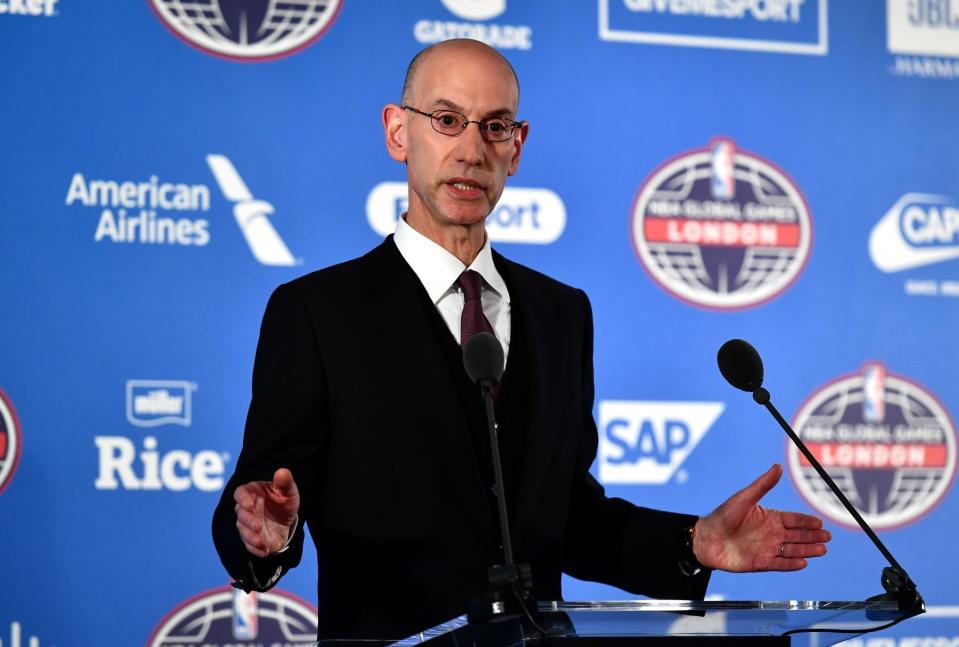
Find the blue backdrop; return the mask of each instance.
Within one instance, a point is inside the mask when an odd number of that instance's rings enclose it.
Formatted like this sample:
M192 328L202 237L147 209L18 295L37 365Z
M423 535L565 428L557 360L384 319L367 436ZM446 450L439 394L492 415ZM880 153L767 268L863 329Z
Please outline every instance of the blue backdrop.
M947 0L592 1L448 0L146 1L0 0L0 197L0 284L6 304L0 323L0 645L26 647L81 645L292 644L309 635L316 566L310 556L256 607L220 589L228 582L209 540L209 516L239 451L260 316L272 288L303 273L359 255L378 243L404 208L404 169L385 154L379 116L384 103L398 100L406 63L423 46L454 35L486 39L508 56L523 83L520 116L532 124L521 168L489 223L495 246L507 256L588 291L595 315L596 413L602 445L594 471L611 493L644 505L704 514L777 461L789 474L765 503L824 515L834 534L829 556L797 574L713 575L709 593L727 599L862 599L878 592L882 558L814 483L768 415L722 380L715 366L716 349L729 337L747 338L763 353L772 399L803 434L918 583L932 613L852 645L959 645L959 567L954 559L956 434L959 297L959 6ZM623 599L627 594L598 584L567 580L566 599Z

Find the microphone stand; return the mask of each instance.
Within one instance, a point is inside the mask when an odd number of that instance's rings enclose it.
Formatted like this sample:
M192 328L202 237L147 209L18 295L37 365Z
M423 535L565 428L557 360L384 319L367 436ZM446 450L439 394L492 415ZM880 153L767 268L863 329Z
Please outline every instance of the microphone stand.
M491 446L491 455L496 489L496 495L504 560L503 565L494 565L488 569L488 580L489 588L486 594L473 601L467 617L470 623L484 622L497 617L522 614L540 631L533 615L537 613L537 604L532 594L533 585L530 566L526 564L516 564L513 556L502 468L492 395L496 381L492 377L478 380L484 402Z
M908 617L925 613L925 604L915 584L872 529L839 488L819 462L770 401L770 393L760 385L752 391L753 400L766 408L817 472L824 481L890 564L882 570L881 583L887 593L874 596L869 600L895 600L899 605L900 612L906 612Z

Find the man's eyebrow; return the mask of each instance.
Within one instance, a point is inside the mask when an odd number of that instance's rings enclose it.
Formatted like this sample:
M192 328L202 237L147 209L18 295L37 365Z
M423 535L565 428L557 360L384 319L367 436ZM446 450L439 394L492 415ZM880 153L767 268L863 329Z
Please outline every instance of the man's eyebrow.
M433 101L431 105L434 106L441 106L465 114L465 109L458 104L448 99L441 98ZM486 112L483 118L498 117L506 116L512 119L513 111L510 107L502 107Z

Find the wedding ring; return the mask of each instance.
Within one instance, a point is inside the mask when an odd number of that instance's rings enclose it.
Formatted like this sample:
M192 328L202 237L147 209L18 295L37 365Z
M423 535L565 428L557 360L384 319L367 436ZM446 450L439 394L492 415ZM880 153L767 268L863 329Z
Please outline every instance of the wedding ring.
M781 543L779 551L781 557L784 557L784 553L785 543Z

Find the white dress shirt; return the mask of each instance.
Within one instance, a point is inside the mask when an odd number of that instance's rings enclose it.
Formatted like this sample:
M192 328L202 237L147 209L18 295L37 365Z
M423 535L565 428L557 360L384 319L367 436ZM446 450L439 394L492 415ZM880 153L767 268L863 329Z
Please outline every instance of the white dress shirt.
M394 241L401 255L414 271L459 345L461 336L461 319L465 298L457 282L458 277L467 269L474 270L482 276L483 286L481 298L483 310L504 350L504 358L508 355L510 340L510 327L511 315L509 294L505 283L494 265L488 235L481 250L471 264L467 268L459 259L444 248L417 231L407 223L404 214L398 221L394 237Z

